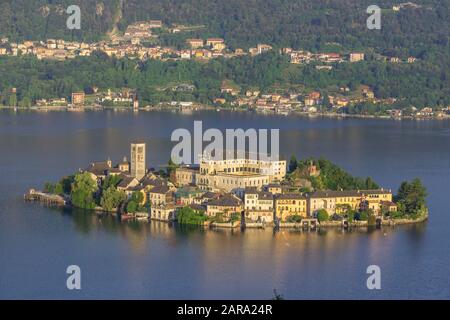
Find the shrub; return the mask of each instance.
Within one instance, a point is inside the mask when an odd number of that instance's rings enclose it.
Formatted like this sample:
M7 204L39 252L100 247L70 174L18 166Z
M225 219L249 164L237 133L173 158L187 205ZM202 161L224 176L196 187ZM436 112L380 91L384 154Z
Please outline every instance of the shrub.
M324 209L320 209L317 214L317 218L319 222L327 221L329 220L329 216L328 212Z
M303 218L299 215L291 215L286 218L286 222L291 223L300 223L302 219Z
M369 215L367 211L361 211L363 212L359 212L356 216L356 219L360 221L367 221L369 217Z

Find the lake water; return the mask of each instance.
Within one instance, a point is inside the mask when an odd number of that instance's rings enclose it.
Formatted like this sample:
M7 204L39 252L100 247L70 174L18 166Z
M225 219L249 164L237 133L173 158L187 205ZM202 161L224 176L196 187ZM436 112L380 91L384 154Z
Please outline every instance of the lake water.
M288 299L353 299L391 298L450 299L450 122L340 119L318 119L219 112L202 112L191 114L152 112L135 114L126 112L47 113L0 111L0 299L27 298L98 299L102 298L147 299L271 299L274 288ZM162 223L121 223L112 218L100 219L90 213L80 212L65 212L22 201L22 195L31 187L41 187L45 181L56 181L62 176L86 167L91 161L110 158L116 163L129 153L129 143L136 138L147 141L147 161L153 168L166 164L171 152L170 133L177 128L193 128L193 120L203 120L204 128L279 128L281 132L281 154L288 159L292 153L299 157L324 156L356 175L371 176L384 187L397 189L402 181L420 177L429 191L430 220L424 224L370 231L363 230L347 232L336 230L316 232L257 230L238 231L206 230L171 227ZM82 291L66 290L66 267L74 264L80 266L82 274ZM366 268L373 264L381 267L383 289L372 291L366 288Z

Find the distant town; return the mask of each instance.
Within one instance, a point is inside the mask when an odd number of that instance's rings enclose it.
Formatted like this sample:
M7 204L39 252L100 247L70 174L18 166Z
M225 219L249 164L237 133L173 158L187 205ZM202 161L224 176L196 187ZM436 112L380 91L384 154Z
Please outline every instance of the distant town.
M425 202L426 191L418 180L403 183L396 197L391 190L380 188L369 179L365 183L366 189L330 190L317 187L314 182L323 178L322 170L328 170L328 162L321 163L313 160L304 162L290 161L268 161L240 158L219 161L201 157L199 166L178 166L170 161L166 170L147 169L146 156L146 144L142 142L131 143L130 160L126 157L115 166L110 159L100 162L94 162L72 176L63 178L56 184L46 183L42 192L32 189L25 195L26 200L40 201L50 205L65 206L111 213L125 220L135 219L146 221L153 220L216 227L232 228L243 227L256 228L275 227L378 226L420 222L427 219L428 213ZM328 180L336 177L327 175Z
M82 111L88 109L99 109L111 107L133 110L178 109L188 110L193 109L212 108L251 111L286 115L292 113L300 113L312 115L349 116L343 110L351 105L366 103L388 106L398 102L395 98L380 99L375 97L373 88L363 85L352 89L345 85L325 95L318 91L306 91L299 89L282 90L275 93L265 92L258 88L243 90L232 81L224 80L220 90L220 95L212 99L212 104L207 106L194 101L175 101L161 102L156 105L141 105L139 94L135 88L117 88L101 89L94 86L82 92L73 92L71 97L57 97L37 100L31 109L46 110L59 110ZM177 34L203 28L205 26L191 26L177 25L165 26L161 20L139 21L129 26L123 34L112 34L109 40L92 43L77 42L54 39L43 41L25 41L21 43L10 42L8 38L0 39L0 56L14 56L33 55L42 60L63 60L89 56L96 52L102 52L110 57L127 58L143 61L154 59L165 61L190 60L206 61L221 57L227 59L246 55L255 56L275 50L268 44L258 44L248 50L238 49L231 50L222 38L186 39L185 49L178 49L171 47L163 47L158 44L158 36L163 33ZM348 52L344 53L332 52L315 53L289 48L281 48L278 53L288 56L292 64L313 64L315 68L324 72L332 70L337 63L364 63L366 56L364 52ZM439 109L428 107L418 108L412 107L407 111L394 108L388 109L381 116L395 118L450 118L450 105ZM410 64L418 62L416 57L410 57L403 59L393 56L376 55L377 60L396 64L401 63ZM172 91L184 93L194 92L197 88L191 83L173 85ZM10 88L10 107L17 108L17 101L13 98L17 93L17 88ZM392 9L401 10L400 6ZM365 116L363 113L355 116Z

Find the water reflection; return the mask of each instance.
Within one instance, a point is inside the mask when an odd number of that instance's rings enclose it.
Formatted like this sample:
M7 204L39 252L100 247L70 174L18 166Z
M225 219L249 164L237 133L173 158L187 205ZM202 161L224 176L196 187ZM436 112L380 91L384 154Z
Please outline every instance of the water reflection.
M91 212L79 209L66 209L61 211L62 216L72 219L75 230L85 235L96 232L117 235L126 240L136 253L145 252L148 242L153 238L169 241L170 244L175 245L192 240L200 244L200 248L211 250L225 250L228 246L233 249L239 248L242 250L246 248L264 248L277 253L283 252L282 248L293 248L303 250L319 250L326 255L329 252L344 250L350 252L356 248L361 241L369 243L368 250L376 250L382 241L385 253L389 248L389 242L395 238L395 233L401 231L411 243L419 245L426 230L426 222L420 224L378 228L319 228L310 230L302 229L283 229L277 230L272 228L260 229L230 229L206 228L199 226L189 226L155 221L147 222L133 220L121 221L115 216L104 214L99 215Z

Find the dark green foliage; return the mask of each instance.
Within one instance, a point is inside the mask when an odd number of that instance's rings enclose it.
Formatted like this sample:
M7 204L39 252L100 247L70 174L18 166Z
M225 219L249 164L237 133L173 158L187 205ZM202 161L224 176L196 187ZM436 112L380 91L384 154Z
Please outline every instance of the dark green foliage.
M43 40L47 38L56 38L94 40L102 38L116 24L122 32L130 24L140 20L160 19L167 25L174 23L194 25L205 25L205 28L189 33L187 37L223 37L230 46L247 48L258 43L266 43L281 47L303 47L310 50L334 50L341 47L362 48L373 47L384 52L402 56L413 55L436 55L434 47L448 47L449 43L448 39L450 18L448 9L450 5L448 0L426 0L426 5L432 8L408 9L395 13L391 10L383 11L381 31L368 30L366 26L366 8L373 3L369 0L349 0L339 1L317 0L302 1L294 0L131 0L124 1L114 0L93 1L89 0L4 0L0 5L0 35L18 39L30 39ZM73 32L66 28L67 15L64 10L71 4L80 5L82 12L82 30ZM163 43L176 46L184 41L185 34L168 35L161 34ZM390 8L399 1L383 0L376 3L382 8ZM46 6L50 10L48 15L44 14ZM118 6L123 1L123 7Z
M131 197L131 201L133 201L138 204L140 204L144 201L144 197L143 193L139 191L134 191L136 192L133 192Z
M317 190L351 190L374 189L378 189L379 187L370 177L363 179L354 177L330 161L323 158L317 159L312 158L310 159L306 159L298 162L298 167L302 169L306 168L312 161L320 171L320 176L316 177L310 177L313 187Z
M294 156L296 155L292 155L290 159L289 166L289 172L291 173L295 171L297 169L298 165L298 161L296 157Z
M61 179L60 183L62 186L64 195L65 194L70 194L72 189L72 183L74 182L75 176L73 175L69 176L68 176Z
M5 0L0 2L0 36L6 36L16 41L25 40L44 40L48 38L59 38L68 40L89 41L96 41L102 39L108 31L112 29L114 15L117 10L119 0L104 0L100 1L84 0ZM65 24L69 15L65 12L70 5L79 5L81 10L81 30L69 30Z
M400 211L404 214L412 216L416 216L420 214L425 210L426 206L426 201L427 193L426 189L422 183L420 179L416 178L410 182L405 181L401 185L398 191L398 193L395 199L399 206Z
M170 177L173 172L174 172L177 167L178 169L178 165L175 164L172 160L171 158L168 162L167 171L167 176L169 176Z
M179 23L195 25L204 24L207 28L202 32L195 33L191 36L223 36L232 47L249 47L261 42L279 46L302 47L312 50L317 49L334 49L338 43L345 47L361 48L370 47L379 48L397 54L428 51L431 45L448 45L449 24L450 20L448 9L450 5L449 0L433 0L425 2L434 10L423 8L415 10L403 10L397 13L387 9L383 13L381 30L368 30L366 26L366 8L374 2L367 0L347 0L339 1L317 0L303 1L291 0L128 0L124 7L122 29L128 24L138 20L161 19L166 23ZM399 1L383 0L376 3L382 8L390 8Z
M237 221L240 221L241 219L241 214L237 212L233 212L235 213L232 213L230 218L230 222L234 222L233 223Z
M45 193L54 194L60 195L64 193L63 185L60 183L53 184L53 183L48 182L44 184L44 190L43 190Z
M354 211L348 211L346 215L346 218L349 223L353 222L355 219L356 212Z
M108 175L103 182L102 187L103 190L106 190L110 188L111 187L117 187L117 186L120 182L123 179L118 175Z
M439 66L435 66L431 63L419 62L411 65L407 64L390 65L380 62L370 62L359 64L344 63L337 66L332 71L324 73L311 66L296 66L289 64L288 57L274 53L264 54L254 58L248 57L229 59L215 59L207 63L191 61L178 61L166 62L150 60L145 63L139 63L130 59L120 59L110 58L101 53L96 53L92 57L78 58L64 62L50 61L40 61L33 57L0 57L0 70L3 75L0 79L0 104L11 105L11 88L16 87L18 91L16 99L22 107L42 98L70 97L71 93L95 86L103 90L127 87L137 88L142 105L173 101L196 101L210 104L216 97L221 96L220 87L223 80L232 80L244 90L250 87L257 87L267 91L275 85L282 85L288 88L294 84L310 89L345 86L351 81L373 87L378 98L394 97L399 99L395 106L405 108L411 105L420 106L450 105L450 60L448 68L444 68L442 60ZM378 114L383 113L387 108L378 105L364 104L346 108L347 113ZM191 83L197 88L193 92L180 92L172 90L172 86L178 83Z
M303 218L302 216L296 215L292 215L287 217L286 222L291 223L300 223Z
M324 209L320 209L317 213L317 218L319 222L327 221L329 220L329 216L328 212Z
M119 191L113 186L109 186L106 190L104 189L100 202L100 204L105 211L111 211L114 209L118 208L123 201L125 201L126 197L125 193L123 191Z
M176 218L177 216L177 221L179 224L198 225L203 225L206 220L207 222L208 218L204 213L198 213L188 207L185 207L178 210L177 213Z
M362 212L358 212L355 216L355 219L359 221L368 221L370 214L370 212L368 211L360 211Z
M137 212L138 208L138 203L134 201L129 201L126 208L127 213L133 213Z
M94 194L98 188L96 181L94 181L89 173L85 172L86 173L80 173L75 176L72 188L71 194L72 204L76 207L83 209L95 209L95 203Z

